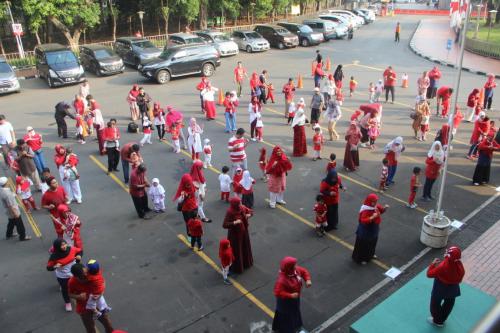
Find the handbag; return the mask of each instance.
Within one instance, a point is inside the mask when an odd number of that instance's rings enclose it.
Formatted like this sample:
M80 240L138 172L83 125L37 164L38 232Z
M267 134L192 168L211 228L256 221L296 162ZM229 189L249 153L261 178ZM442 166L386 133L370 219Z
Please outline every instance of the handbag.
M416 119L417 115L416 111L412 111L412 113L411 111L409 117L414 120Z

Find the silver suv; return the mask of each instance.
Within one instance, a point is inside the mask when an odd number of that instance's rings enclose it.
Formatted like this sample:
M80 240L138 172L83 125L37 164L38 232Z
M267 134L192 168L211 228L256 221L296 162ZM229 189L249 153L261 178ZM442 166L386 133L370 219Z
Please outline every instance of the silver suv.
M270 46L269 42L265 39L258 33L254 31L234 31L232 35L232 40L238 44L239 49L244 50L249 53L259 51L264 51L269 50Z
M3 94L13 92L20 92L20 85L15 73L12 67L6 62L5 58L0 57L0 94Z

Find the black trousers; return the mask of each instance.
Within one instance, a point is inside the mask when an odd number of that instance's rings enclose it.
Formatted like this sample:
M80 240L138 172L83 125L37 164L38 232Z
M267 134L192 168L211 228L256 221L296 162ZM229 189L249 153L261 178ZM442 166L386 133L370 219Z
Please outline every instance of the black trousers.
M61 288L61 293L65 303L70 303L70 300L68 292L68 284L69 278L57 278L57 280Z
M494 96L488 97L485 96L483 105L484 109L490 110L491 108L493 97Z
M159 125L156 125L157 130L158 134L158 136L160 140L164 138L165 132L165 125L163 124Z
M146 214L146 212L150 211L149 207L148 206L148 198L146 193L144 196L140 197L135 196L131 196L136 210L139 217L139 218L143 218Z
M108 171L110 172L116 170L120 159L120 154L116 147L110 147L112 148L107 148L108 166Z
M186 230L186 234L189 236L190 236L188 228L187 223L189 220L189 219L194 218L197 216L197 209L193 209L195 210L187 211L182 211L183 218L185 223Z
M26 236L25 229L21 216L20 216L16 218L9 218L8 221L6 234L6 238L8 238L12 237L13 232L14 228L15 227L18 234L20 240L24 240Z
M250 125L250 130L251 138L254 138L255 134L255 131L257 120L256 118Z
M67 125L64 118L55 118L57 126L58 136L63 138L67 138Z
M395 42L399 42L400 40L400 33L399 32L395 32Z
M384 87L385 91L385 99L386 103L388 101L389 93L390 91L391 95L391 99L393 103L394 101L395 91L395 87L393 86L386 86Z
M198 248L201 248L202 246L201 236L199 237L191 237L191 247L194 247L195 243L197 243Z
M259 88L261 89L261 94L259 96L259 102L263 103L264 104L265 104L267 103L266 98L266 89L263 87Z
M432 179L426 178L426 179L423 190L423 197L426 198L431 198L431 192L433 185L436 180L437 179Z
M326 214L328 226L324 229L327 231L334 229L337 229L338 223L338 204L334 204L330 205L327 205L327 214Z
M450 314L454 306L455 302L455 298L447 298L437 297L433 295L432 297L431 295L430 310L431 314L433 318L434 323L439 324L443 324L446 320Z

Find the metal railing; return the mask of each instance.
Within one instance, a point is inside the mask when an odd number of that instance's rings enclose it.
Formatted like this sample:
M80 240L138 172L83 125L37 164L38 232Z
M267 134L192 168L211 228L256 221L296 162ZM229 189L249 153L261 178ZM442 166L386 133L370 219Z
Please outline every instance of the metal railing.
M484 56L489 57L500 60L500 43L492 43L477 39L465 37L465 50Z

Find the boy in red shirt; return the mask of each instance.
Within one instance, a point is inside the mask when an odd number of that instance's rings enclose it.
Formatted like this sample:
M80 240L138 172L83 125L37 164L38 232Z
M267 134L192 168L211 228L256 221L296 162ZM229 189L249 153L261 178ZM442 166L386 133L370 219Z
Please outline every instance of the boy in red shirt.
M103 295L105 290L105 279L103 278L99 263L95 259L90 259L87 264L88 273L87 278L89 285L89 296L86 305L86 309L93 311L94 315L96 319L100 317L104 312L108 312L112 309L107 305Z
M203 234L203 231L202 222L198 215L194 218L189 219L187 224L190 237L191 237L191 248L194 249L195 242L198 246L198 251L202 251L203 247L201 238Z
M316 215L315 219L316 225L316 232L319 237L320 237L324 236L325 232L325 227L327 227L327 220L326 216L327 210L327 206L324 202L324 199L322 194L318 194L316 197L316 203L314 206L313 211L314 209Z
M418 206L415 202L415 198L417 193L418 187L422 187L420 182L419 177L421 171L421 167L414 167L413 169L413 173L411 177L410 186L410 195L408 201L407 207L414 209Z
M354 93L358 83L356 82L358 81L355 81L353 76L352 75L349 83L350 97L352 97Z
M314 156L312 160L315 161L321 158L320 153L321 155L321 149L323 145L325 142L321 129L319 125L315 125L314 129L315 133L313 137L313 144Z
M337 165L336 160L336 155L333 153L330 154L330 159L328 163L327 162L326 170L326 174L328 174L332 169L335 170Z
M267 85L267 92L266 101L270 99L274 105L275 102L274 97L274 91L275 89L272 83L271 83Z

